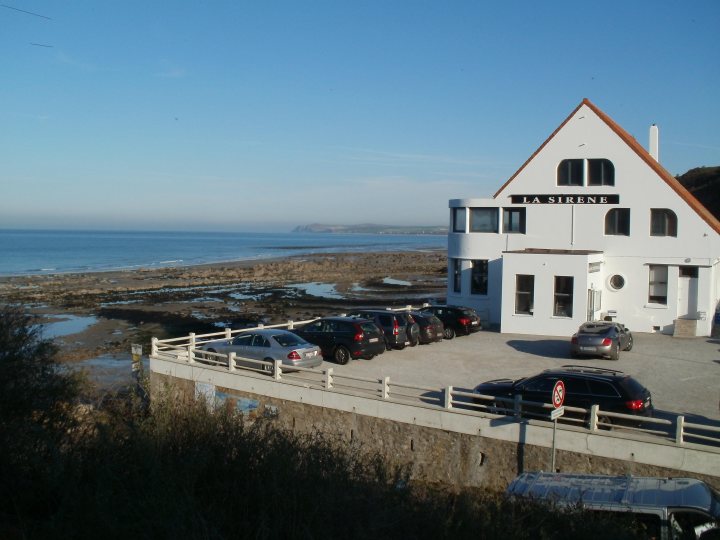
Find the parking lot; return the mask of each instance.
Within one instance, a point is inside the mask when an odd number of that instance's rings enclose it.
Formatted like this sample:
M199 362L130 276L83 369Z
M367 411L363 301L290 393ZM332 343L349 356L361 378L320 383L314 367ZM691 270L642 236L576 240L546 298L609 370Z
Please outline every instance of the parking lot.
M471 389L480 382L501 378L515 379L534 374L545 369L569 364L586 365L620 370L636 378L651 391L657 416L664 416L664 412L682 414L696 422L720 425L720 340L709 338L676 338L660 334L635 333L633 351L622 352L619 361L596 358L571 359L569 355L569 338L498 333L491 331L482 331L474 334L432 344L389 351L371 360L354 360L344 367L325 361L322 368L332 367L336 373L377 378L390 377L391 381L438 388L448 386Z

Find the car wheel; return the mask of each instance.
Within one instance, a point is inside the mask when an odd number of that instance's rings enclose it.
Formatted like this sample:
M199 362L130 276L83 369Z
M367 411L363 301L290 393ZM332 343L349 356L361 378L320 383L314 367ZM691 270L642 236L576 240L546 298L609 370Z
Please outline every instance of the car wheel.
M410 347L414 347L418 345L419 341L419 338L415 337L416 338L410 337L409 340L409 345Z
M344 365L348 363L350 359L350 352L346 347L342 346L338 346L334 351L333 355L335 362L341 365Z
M632 336L630 336L627 344L624 350L627 351L628 351L632 350L633 346L633 340Z
M443 338L449 340L453 339L455 336L455 332L453 328L449 327L445 327L443 331Z
M598 429L608 430L612 430L612 420L610 417L603 415L599 415L597 418L598 425ZM599 424L604 424L602 425Z
M267 363L262 364L262 370L265 372L269 373L273 373L274 371L274 361L273 359L268 357L264 359L264 362L270 362L269 364Z
M620 348L618 343L615 343L610 352L610 359L615 361L619 360L620 354Z
M399 350L403 350L406 346L406 344L404 343L400 343L396 345L396 348Z

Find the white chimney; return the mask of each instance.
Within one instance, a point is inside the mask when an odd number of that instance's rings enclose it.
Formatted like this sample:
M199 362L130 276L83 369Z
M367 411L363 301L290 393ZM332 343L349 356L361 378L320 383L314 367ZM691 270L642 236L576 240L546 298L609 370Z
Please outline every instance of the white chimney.
M655 160L659 162L659 132L658 128L656 124L652 124L649 131L649 153Z

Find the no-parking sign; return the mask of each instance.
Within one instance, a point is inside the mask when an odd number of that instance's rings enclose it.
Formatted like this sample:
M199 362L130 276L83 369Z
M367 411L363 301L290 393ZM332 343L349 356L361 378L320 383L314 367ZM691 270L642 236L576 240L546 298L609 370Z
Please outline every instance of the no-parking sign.
M565 386L562 380L558 380L555 384L553 388L552 395L552 403L554 408L558 408L562 406L564 402L565 396Z

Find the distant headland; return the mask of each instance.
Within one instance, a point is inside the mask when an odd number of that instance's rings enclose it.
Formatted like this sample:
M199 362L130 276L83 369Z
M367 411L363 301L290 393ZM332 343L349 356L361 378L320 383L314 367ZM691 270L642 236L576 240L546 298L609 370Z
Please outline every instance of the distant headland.
M397 226L373 224L341 225L334 225L313 223L308 225L302 225L295 227L292 232L305 233L352 233L375 234L412 234L445 235L449 232L447 226Z

